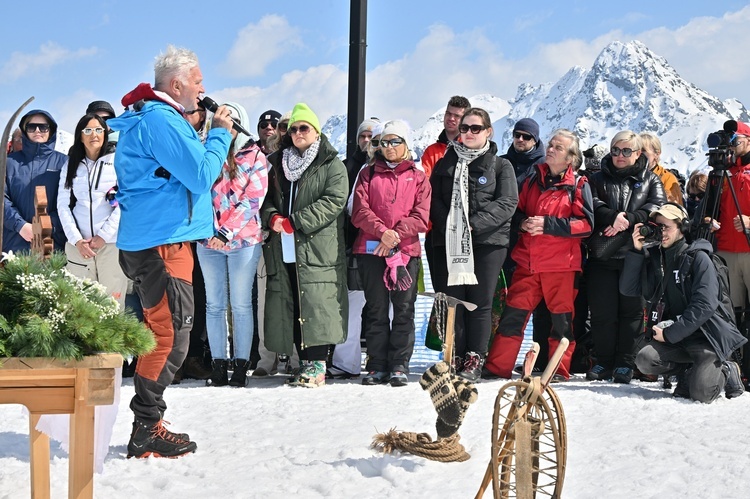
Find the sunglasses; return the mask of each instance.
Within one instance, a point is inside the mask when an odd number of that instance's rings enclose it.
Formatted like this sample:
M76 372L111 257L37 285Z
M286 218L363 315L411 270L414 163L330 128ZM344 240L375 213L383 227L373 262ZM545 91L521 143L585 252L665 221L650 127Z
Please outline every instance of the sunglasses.
M520 132L513 132L513 137L516 139L520 139L525 141L529 141L533 139L532 135Z
M288 122L283 122L285 123L279 123L277 126L277 130L283 133L285 133L288 129Z
M378 139L371 139L369 143L371 147L376 148L378 148L380 145L380 140Z
M634 150L630 148L620 148L615 146L611 148L611 155L616 157L617 156L621 155L625 157L629 157L633 154Z
M31 133L38 129L41 133L45 133L50 131L50 125L45 123L28 123L25 127L26 133Z
M470 130L472 134L477 134L486 129L487 127L480 125L469 125L463 124L458 127L460 133L468 133Z
M689 199L694 201L698 201L702 199L703 198L705 193L701 192L697 193L689 193L688 196Z
M298 131L302 134L306 134L310 131L311 127L307 125L300 125L299 127L296 126L292 126L288 128L289 134L291 135L295 135Z
M190 115L201 112L205 113L207 111L203 108L198 107L198 108L195 109L190 111L185 111L184 114L186 115Z
M258 126L260 130L265 129L269 127L269 126L275 130L277 126L275 122L269 121L261 121Z
M98 135L99 135L103 134L104 130L105 129L101 127L97 127L95 128L84 128L82 131L84 135L91 135L93 131L94 132Z
M384 148L394 148L404 144L404 140L397 138L396 139L384 140L380 140L379 145Z

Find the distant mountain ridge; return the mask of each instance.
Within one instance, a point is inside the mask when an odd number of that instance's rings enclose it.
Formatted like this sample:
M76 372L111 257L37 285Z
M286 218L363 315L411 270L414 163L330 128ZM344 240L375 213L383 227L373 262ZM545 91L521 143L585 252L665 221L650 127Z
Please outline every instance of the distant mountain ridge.
M521 84L514 99L509 101L487 94L470 97L472 105L487 109L493 121L494 139L503 153L510 146L512 126L519 118L532 117L540 124L541 138L545 140L557 128L569 128L579 135L583 149L598 143L608 147L611 137L619 131L628 129L638 132L648 131L657 135L662 143L662 164L687 172L705 167L706 135L721 128L725 120L750 121L750 115L742 103L736 99L722 101L680 77L664 58L654 53L638 40L625 43L615 41L605 47L589 69L573 67L555 83L544 83L539 85ZM440 108L421 126L412 131L412 149L420 156L426 147L436 140L441 130L444 108ZM322 130L343 156L346 149L346 115L337 115L327 121Z

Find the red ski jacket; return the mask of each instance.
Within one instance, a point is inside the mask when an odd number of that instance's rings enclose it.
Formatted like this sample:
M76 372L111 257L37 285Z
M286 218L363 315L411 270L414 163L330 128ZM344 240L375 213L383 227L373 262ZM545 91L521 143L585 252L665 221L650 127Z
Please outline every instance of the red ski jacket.
M519 197L517 213L521 220L533 216L545 216L544 233L534 237L522 231L518 242L510 255L516 263L533 273L546 272L580 271L582 262L581 240L591 234L594 220L592 195L586 178L576 176L571 167L566 170L561 180L549 188L544 188L544 178L550 168L546 163L534 166L535 170L523 183Z
M734 228L733 220L738 214L728 185L724 185L721 195L718 220L721 225L720 229L715 233L717 250L738 253L750 252L750 247L744 233L738 231ZM733 175L729 179L733 185L742 214L750 216L750 164L742 166L741 158L737 158L737 164L728 170ZM712 205L707 206L707 213L710 213ZM707 191L712 188L708 186Z

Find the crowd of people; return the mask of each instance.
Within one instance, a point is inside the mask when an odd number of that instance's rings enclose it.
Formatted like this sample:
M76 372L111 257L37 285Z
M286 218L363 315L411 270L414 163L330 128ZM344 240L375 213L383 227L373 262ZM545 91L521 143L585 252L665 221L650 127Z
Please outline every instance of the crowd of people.
M319 118L306 103L298 103L286 114L267 109L257 120L257 141L245 132L252 125L246 108L230 101L209 114L202 104L203 77L194 52L171 46L155 60L155 85L142 83L121 99L126 111L118 116L109 102L93 101L76 126L68 155L54 151L58 123L45 110L32 110L22 117L8 157L3 251L30 251L35 186L46 186L55 248L66 253L72 274L101 282L123 307L133 302L157 340L156 350L139 358L134 372L133 427L127 455L176 457L197 449L187 434L170 432L164 425L164 389L184 376L205 379L208 386L245 386L251 376L287 373L288 386L321 387L331 378L359 379L363 385L406 386L415 342L415 300L423 278L422 241L435 290L476 305L472 312L459 307L455 320L455 357L446 361L464 379L511 378L527 324L533 315L534 337L543 347L539 368L566 337L570 341L553 381L566 382L582 363L586 380L622 382L678 376L674 395L711 403L723 390L730 399L745 392L739 364L750 281L750 188L750 126L738 122L731 143L730 188L711 197L712 176L695 172L686 183L660 164L661 144L656 135L623 130L613 136L608 147L596 144L583 151L577 134L564 128L553 131L544 146L537 121L526 117L515 122L509 150L499 152L490 115L459 95L448 100L440 137L417 159L409 125L404 120L368 118L358 126L356 153L343 161L322 131ZM505 280L510 284L502 313L493 325L493 300ZM726 262L730 290L721 287L721 262ZM367 349L366 374L360 375L362 339ZM720 208L717 214L705 211L710 199ZM651 242L644 226L659 233Z

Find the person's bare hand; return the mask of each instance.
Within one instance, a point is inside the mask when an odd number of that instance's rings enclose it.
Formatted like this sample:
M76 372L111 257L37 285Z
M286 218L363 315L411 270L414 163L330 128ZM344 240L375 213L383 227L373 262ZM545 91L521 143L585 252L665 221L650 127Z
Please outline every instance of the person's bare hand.
M524 231L533 236L535 236L543 234L544 228L545 216L532 216L525 219L524 224Z
M228 131L231 131L233 124L231 117L229 108L226 106L220 106L214 114L211 123L212 128L224 128Z
M380 242L376 247L372 253L376 256L385 257L389 256L390 252L391 252L392 248Z
M656 326L653 326L652 329L654 333L653 338L655 340L664 343L665 341L663 334L663 329L660 328Z
M90 239L89 245L92 250L96 251L103 247L106 243L101 237L97 235Z
M750 217L743 215L738 215L733 218L733 223L734 227L738 232L742 232L747 229L750 229ZM744 222L744 228L742 227Z
M28 223L27 223L22 226L20 231L19 232L19 233L24 240L28 242L31 242L33 238L33 233L32 224Z
M212 237L212 238L208 240L207 247L214 250L220 250L224 248L225 247L225 243L220 239L216 237Z
M75 245L78 250L80 255L85 259L94 258L96 255L95 251L90 247L90 240L82 239L77 241Z
M625 212L620 212L611 226L618 232L620 232L627 229L629 226L629 222L626 217Z
M395 248L400 242L400 238L398 234L395 230L389 229L383 233L383 235L381 238L381 244L389 248Z
M611 237L615 235L621 231L616 230L613 226L608 226L603 230L603 234L608 237Z
M645 236L642 236L639 231L640 227L644 225L641 223L636 223L632 235L633 243L634 247L637 251L641 251L643 248L643 243L645 239Z

